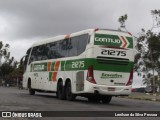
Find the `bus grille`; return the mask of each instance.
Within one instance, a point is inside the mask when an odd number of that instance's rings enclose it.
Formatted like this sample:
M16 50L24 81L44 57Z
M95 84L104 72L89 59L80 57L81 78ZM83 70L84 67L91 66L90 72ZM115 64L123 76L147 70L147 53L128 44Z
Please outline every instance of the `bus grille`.
M119 65L128 65L129 61L129 59L121 58L107 57L102 57L98 56L97 58L97 62L102 64L106 64Z

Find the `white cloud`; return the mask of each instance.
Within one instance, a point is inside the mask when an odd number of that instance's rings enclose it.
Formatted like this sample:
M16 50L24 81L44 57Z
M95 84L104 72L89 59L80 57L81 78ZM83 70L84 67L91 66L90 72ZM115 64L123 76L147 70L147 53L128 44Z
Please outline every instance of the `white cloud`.
M8 26L7 22L4 17L1 17L0 15L0 35L4 34L5 33Z

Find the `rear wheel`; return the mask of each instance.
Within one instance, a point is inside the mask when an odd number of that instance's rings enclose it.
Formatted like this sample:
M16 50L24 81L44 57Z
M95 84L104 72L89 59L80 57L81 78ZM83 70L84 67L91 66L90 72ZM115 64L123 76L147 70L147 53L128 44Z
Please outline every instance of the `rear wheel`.
M90 96L92 97L88 97L88 101L90 102L94 102L97 103L101 101L99 100L101 100L99 96Z
M76 100L75 99L76 95L75 96L72 92L71 86L71 82L68 82L66 86L66 99L70 101Z
M61 81L59 82L58 83L57 87L57 91L56 95L57 93L57 98L61 99L61 100L65 99L65 96L64 89L62 81Z
M102 96L102 98L101 98L103 103L107 104L110 103L110 102L112 98L112 96Z

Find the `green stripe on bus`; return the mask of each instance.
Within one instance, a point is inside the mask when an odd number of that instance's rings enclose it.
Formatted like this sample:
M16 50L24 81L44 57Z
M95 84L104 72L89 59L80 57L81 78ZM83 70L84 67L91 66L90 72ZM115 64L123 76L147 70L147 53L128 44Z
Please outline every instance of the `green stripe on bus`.
M89 66L93 65L94 69L95 70L102 71L106 71L123 72L130 72L130 71L133 67L134 62L132 61L113 61L107 60L101 63L101 60L100 62L95 58L87 58L85 59L78 59L63 61L61 61L61 70L59 71L72 71L83 70L87 70ZM34 64L32 69L33 69L34 72L38 72L38 71L40 72L47 71L47 61L46 63L42 63ZM54 69L55 61L54 63L53 61L51 70L53 73ZM49 76L51 77L51 72Z
M68 60L66 63L65 69L66 71L79 70L87 70L90 65L93 65L94 69L94 70L105 71L123 72L130 72L130 71L133 67L133 65L134 63L130 61L131 62L127 61L129 62L115 61L111 61L109 62L114 64L98 63L97 59L89 58L85 58L87 59L72 60ZM83 62L84 60L84 64L83 66ZM107 62L109 63L108 60Z
M52 72L49 72L49 81L52 81Z
M51 71L54 71L55 63L56 62L52 62L51 67Z

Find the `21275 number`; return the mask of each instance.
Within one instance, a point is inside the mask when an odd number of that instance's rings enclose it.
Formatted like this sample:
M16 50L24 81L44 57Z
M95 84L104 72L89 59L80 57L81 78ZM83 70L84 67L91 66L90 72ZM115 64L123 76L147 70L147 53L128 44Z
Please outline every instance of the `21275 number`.
M122 51L114 50L108 50L102 49L102 50L101 54L106 55L119 56L126 56L126 51Z

